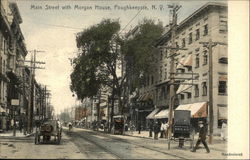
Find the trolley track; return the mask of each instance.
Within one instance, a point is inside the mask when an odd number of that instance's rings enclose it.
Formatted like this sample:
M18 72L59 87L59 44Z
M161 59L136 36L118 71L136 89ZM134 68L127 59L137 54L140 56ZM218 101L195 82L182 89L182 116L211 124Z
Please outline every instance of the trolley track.
M70 134L74 135L74 134L79 136L85 140L96 145L97 146L107 152L110 153L115 156L115 158L121 159L125 159L127 158L121 155L120 155L111 149L110 149L106 146L100 144L94 140L89 137L94 136L101 136L107 138L113 142L120 142L132 145L137 148L139 147L145 149L150 150L155 152L160 153L167 156L168 157L170 156L176 159L187 159L186 157L180 156L175 154L169 153L162 151L158 148L154 148L140 144L134 142L128 141L124 139L117 137L111 136L107 134L99 133L101 132L86 131L81 131L79 132L73 132ZM84 134L80 134L83 133L84 132Z
M92 144L93 144L99 148L110 154L116 159L122 159L124 158L120 156L116 153L106 147L103 146L98 143L90 138L86 136L85 136L82 134L77 133L72 131L70 132L66 131L65 133L69 136L70 136L70 137L75 135L76 137L76 135L91 143Z

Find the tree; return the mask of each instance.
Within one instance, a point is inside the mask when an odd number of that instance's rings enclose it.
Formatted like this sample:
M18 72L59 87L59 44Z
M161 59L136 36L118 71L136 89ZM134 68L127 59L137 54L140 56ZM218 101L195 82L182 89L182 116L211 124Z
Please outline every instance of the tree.
M78 33L76 40L78 49L82 52L73 60L73 71L71 75L71 90L76 93L78 99L82 99L96 95L101 87L106 85L112 88L114 88L112 84L115 83L115 88L119 88L119 78L116 73L116 63L119 59L120 54L118 50L113 45L118 43L119 39L118 34L119 28L120 30L120 25L118 21L112 21L109 19L105 19L100 23L90 27L82 32Z
M127 75L134 76L129 78L131 82L131 87L132 87L130 92L134 92L135 88L139 87L144 83L146 76L147 75L154 70L154 65L156 56L155 56L158 51L157 49L153 47L154 43L159 39L162 34L163 30L163 27L161 23L156 24L153 20L148 19L144 19L142 23L137 26L138 29L136 33L133 33L132 38L125 41L122 46L122 53L124 54L127 68L126 67L126 72L130 73Z

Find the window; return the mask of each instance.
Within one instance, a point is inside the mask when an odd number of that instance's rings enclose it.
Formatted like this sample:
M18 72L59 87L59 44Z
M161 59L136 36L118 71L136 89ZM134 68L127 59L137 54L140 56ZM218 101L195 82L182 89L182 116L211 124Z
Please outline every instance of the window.
M184 48L186 46L185 42L185 38L182 38L182 47Z
M208 56L206 51L203 56L203 65L206 65L208 62Z
M219 95L225 95L227 92L227 88L226 81L219 81L218 92Z
M7 73L6 72L6 64L4 63L6 63L4 59L3 64L3 74Z
M195 67L198 68L199 66L199 55L196 55L195 61L196 63Z
M219 63L226 64L228 64L228 58L224 57L219 59Z
M176 48L179 48L178 42L176 42Z
M222 33L227 33L228 29L227 18L227 16L219 16L220 23L220 27L219 32Z
M163 75L161 74L163 74L162 70L162 66L160 66L160 74L159 72L160 76L160 80L159 80L161 83Z
M196 31L196 39L194 40L199 40L200 38L200 30L198 28Z
M208 24L204 25L204 32L203 36L209 35L208 34L208 25L206 25Z
M160 54L160 60L164 59L163 58L163 51L161 49Z
M182 93L180 96L182 100L184 99L184 95Z
M151 76L151 85L155 84L154 83L154 76Z
M188 92L187 94L187 98L190 99L191 97L191 93Z
M193 43L192 42L192 33L189 33L189 44Z
M167 64L165 64L164 73L164 80L168 79L167 78Z
M202 84L203 92L203 96L206 96L207 94L207 86L206 82L203 82Z
M195 89L194 87L195 91L195 95L193 96L198 97L199 95L199 90L198 85L195 85Z

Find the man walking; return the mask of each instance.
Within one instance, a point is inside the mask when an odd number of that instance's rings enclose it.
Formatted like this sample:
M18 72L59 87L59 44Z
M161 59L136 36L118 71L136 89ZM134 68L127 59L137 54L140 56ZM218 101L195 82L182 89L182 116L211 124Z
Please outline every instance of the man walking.
M199 137L197 142L193 150L192 151L192 152L196 152L196 150L201 142L202 142L205 147L207 151L208 154L210 151L206 142L207 129L206 128L204 125L203 121L199 121L199 123L198 123L200 128L199 133Z

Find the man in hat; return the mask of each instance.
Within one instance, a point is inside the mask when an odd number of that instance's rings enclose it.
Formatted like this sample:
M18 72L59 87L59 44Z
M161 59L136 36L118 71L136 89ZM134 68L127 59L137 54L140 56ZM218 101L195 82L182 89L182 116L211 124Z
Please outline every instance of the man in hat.
M206 142L207 129L206 128L204 125L203 121L199 121L199 123L198 123L200 128L199 133L199 137L197 142L193 150L192 151L192 152L196 152L196 150L201 142L202 142L205 147L207 151L208 154L210 151Z

